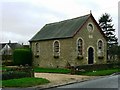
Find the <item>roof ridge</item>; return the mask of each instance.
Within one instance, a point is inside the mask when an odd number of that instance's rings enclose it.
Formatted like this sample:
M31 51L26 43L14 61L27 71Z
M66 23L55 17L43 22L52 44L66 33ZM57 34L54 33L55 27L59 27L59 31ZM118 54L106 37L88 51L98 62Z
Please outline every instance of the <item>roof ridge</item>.
M16 42L15 43L11 43L7 42L9 43L0 43L1 44L20 44Z
M48 23L44 25L47 25L54 24L63 22L76 19L88 16L88 15L92 15L91 14L87 14L85 15L79 16L74 18L70 18L65 20L53 22L54 23Z
M33 38L28 41L44 40L51 39L60 38L73 37L73 36L78 30L78 28L80 28L92 14L88 14L86 15L85 15L73 18L60 21L59 22L49 23L44 26L43 27L42 29L35 34L35 36L31 37Z

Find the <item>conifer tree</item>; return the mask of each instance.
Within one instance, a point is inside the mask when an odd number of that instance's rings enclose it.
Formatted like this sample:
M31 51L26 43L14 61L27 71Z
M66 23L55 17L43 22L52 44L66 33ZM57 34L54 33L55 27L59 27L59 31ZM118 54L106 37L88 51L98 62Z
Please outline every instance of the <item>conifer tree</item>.
M99 19L99 25L104 33L107 39L108 50L111 46L112 48L112 45L118 45L118 39L116 37L115 33L115 29L113 28L114 24L112 24L112 19L109 14L106 13L102 15Z

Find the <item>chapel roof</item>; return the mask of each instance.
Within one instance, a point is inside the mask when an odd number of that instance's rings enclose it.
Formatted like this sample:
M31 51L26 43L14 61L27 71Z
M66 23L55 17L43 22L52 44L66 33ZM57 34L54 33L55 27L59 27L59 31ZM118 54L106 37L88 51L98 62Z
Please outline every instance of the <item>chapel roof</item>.
M52 23L47 24L34 36L33 37L30 41L29 39L30 42L33 41L49 40L53 39L57 39L70 38L74 36L80 29L89 18L90 17L91 17L95 20L93 16L91 15L93 14L89 14L75 18L71 19L68 19L63 21ZM95 22L97 23L96 20Z

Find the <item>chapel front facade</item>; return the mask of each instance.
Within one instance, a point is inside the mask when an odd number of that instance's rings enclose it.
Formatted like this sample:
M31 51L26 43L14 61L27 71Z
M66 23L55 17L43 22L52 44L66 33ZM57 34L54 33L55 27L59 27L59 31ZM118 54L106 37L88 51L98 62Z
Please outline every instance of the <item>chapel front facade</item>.
M34 66L45 67L54 68L58 67L63 68L67 66L68 64L72 66L76 66L92 64L102 64L106 63L107 58L107 47L106 40L105 36L97 23L92 15L93 14L89 14L84 16L59 22L48 24L43 27L30 41L31 47L33 54L33 64ZM64 31L61 31L62 30Z

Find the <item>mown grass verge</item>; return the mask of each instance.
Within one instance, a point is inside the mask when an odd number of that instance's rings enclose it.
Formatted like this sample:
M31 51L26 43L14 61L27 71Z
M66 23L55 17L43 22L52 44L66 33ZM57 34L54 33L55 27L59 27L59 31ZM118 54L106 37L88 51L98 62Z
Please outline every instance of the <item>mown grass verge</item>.
M2 87L29 87L43 84L49 83L50 81L46 79L42 78L19 78L21 79L17 79L3 80L2 83Z
M110 75L117 72L120 72L120 69L110 69L106 70L99 70L93 71L89 71L85 72L87 71L83 72L78 72L79 75L83 75L94 76L103 76Z
M94 76L103 76L110 75L117 72L120 72L120 69L119 68L113 69L115 68L111 68L109 69L103 70L105 69L101 70L96 70L92 71L94 70L90 71L78 71L73 74L81 75ZM54 68L42 68L36 67L38 68L34 68L34 72L43 73L56 73L67 74L72 73L72 70L68 69Z
M71 70L67 69L55 68L44 68L36 67L35 69L34 67L34 72L45 73L56 73L67 74L71 72Z

